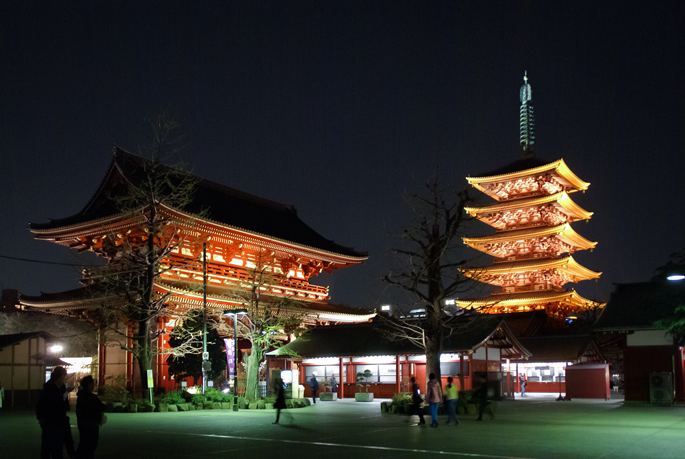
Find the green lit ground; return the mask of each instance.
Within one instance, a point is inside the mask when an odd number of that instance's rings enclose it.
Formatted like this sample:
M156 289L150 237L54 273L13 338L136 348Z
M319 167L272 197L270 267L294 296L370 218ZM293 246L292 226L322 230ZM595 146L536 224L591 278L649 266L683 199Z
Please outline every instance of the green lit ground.
M685 407L665 408L646 406L624 406L622 401L575 400L571 402L555 402L553 397L530 397L522 400L500 403L496 419L477 423L473 415L462 416L459 427L441 425L437 428L413 426L418 418L380 413L380 399L371 403L356 403L352 401L320 402L315 406L288 411L295 421L291 424L271 425L276 413L262 410L233 412L225 411L204 411L172 413L109 414L109 423L102 428L97 458L258 458L426 458L444 456L458 458L621 458L685 458ZM30 412L9 412L3 409L0 413L0 457L4 459L38 457L40 429Z

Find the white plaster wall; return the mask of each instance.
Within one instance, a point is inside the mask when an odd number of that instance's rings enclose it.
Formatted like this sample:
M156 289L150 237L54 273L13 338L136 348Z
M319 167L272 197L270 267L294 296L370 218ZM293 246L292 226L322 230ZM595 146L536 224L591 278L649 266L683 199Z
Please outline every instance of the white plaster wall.
M673 340L671 336L667 335L664 330L646 330L644 331L636 331L635 333L627 335L627 346L653 346L674 345Z

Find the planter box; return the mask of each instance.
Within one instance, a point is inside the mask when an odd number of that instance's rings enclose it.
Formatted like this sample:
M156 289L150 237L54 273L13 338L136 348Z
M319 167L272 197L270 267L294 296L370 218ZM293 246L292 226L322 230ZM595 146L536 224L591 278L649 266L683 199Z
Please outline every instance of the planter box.
M257 402L251 402L248 407L248 409L252 410L256 410L257 408Z
M208 410L213 409L213 403L211 402L204 402L203 405L203 409Z
M113 402L113 412L117 412L119 413L123 412L123 406L121 402Z
M137 413L138 409L138 408L137 404L130 404L132 405L127 405L125 408L125 412L130 413Z
M319 399L321 401L337 401L337 393L331 392L325 392L320 394Z
M373 401L373 393L356 393L355 396L355 401L360 402L369 402Z
M380 406L382 414L383 413L387 413L389 410L389 405L391 405L387 402L381 402Z
M230 410L232 407L232 403L228 402L221 402L221 409L226 410Z
M222 405L221 402L212 402L211 405L212 409L218 410L222 409Z
M185 412L183 411L188 411L188 404L179 404L177 405L178 411L179 411Z
M398 406L395 405L391 405L389 408L389 413L392 414L396 414Z
M157 410L160 412L168 412L168 404L159 402L157 406Z
M192 411L196 410L196 409L195 405L191 404L188 404L188 411Z
M153 412L155 408L154 406L149 405L145 405L143 408L143 412Z
M178 408L177 405L168 405L168 412L178 412Z
M239 411L239 405L237 404L233 404L232 406L232 410L235 411Z
M274 408L274 404L272 403L265 403L265 409L268 410L273 410Z
M265 409L266 404L264 400L258 400L257 403L257 409Z
M204 408L202 404L196 404L195 406L194 404L195 410L203 410Z
M240 409L247 409L248 407L247 401L243 398L242 398L240 399L239 400L239 405L238 405Z

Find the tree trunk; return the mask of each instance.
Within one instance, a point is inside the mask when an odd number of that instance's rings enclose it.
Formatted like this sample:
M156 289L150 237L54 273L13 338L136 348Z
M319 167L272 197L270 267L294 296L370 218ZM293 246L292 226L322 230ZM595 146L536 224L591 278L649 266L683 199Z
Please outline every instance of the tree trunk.
M262 353L260 348L258 345L252 344L251 351L246 360L247 364L245 397L248 399L254 399L258 398L258 383L259 367L262 357Z
M147 384L147 370L151 369L152 353L151 343L149 329L149 323L146 321L138 324L138 334L139 338L137 339L138 351L137 355L140 377L140 386L143 397L144 396L148 387Z
M426 337L426 382L431 373L435 374L437 380L440 384L441 378L440 365L440 361L442 338L442 330L437 330Z

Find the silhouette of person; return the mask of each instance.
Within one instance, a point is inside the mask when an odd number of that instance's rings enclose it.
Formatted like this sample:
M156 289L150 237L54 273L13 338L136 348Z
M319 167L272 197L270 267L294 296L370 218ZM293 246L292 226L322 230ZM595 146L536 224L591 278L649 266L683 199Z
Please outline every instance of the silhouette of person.
M319 391L319 386L318 382L316 378L316 374L315 372L309 382L309 386L312 393L313 400L313 404L316 404L316 400L318 389Z
M102 416L104 412L105 406L93 392L94 388L94 381L92 376L86 376L81 381L81 390L78 392L76 410L77 422L80 435L80 440L77 453L77 459L90 459L94 458L94 454L99 440L99 428L102 421Z
M277 412L277 416L275 422L272 424L279 424L280 414L281 416L281 409L286 409L284 388L283 381L279 378L275 378L274 382L276 393L276 400L274 404L274 408L276 408Z
M50 378L43 386L38 402L36 410L36 415L42 430L40 459L63 459L63 451L65 443L65 430L70 428L68 423L67 410L68 402L65 396L66 392L64 388L66 377L66 371L63 366L58 366L53 369Z
M423 414L423 410L421 404L423 401L420 395L420 390L419 386L416 382L415 377L411 377L410 380L412 384L412 392L413 412L419 416L419 423L416 425L425 425L425 420Z

